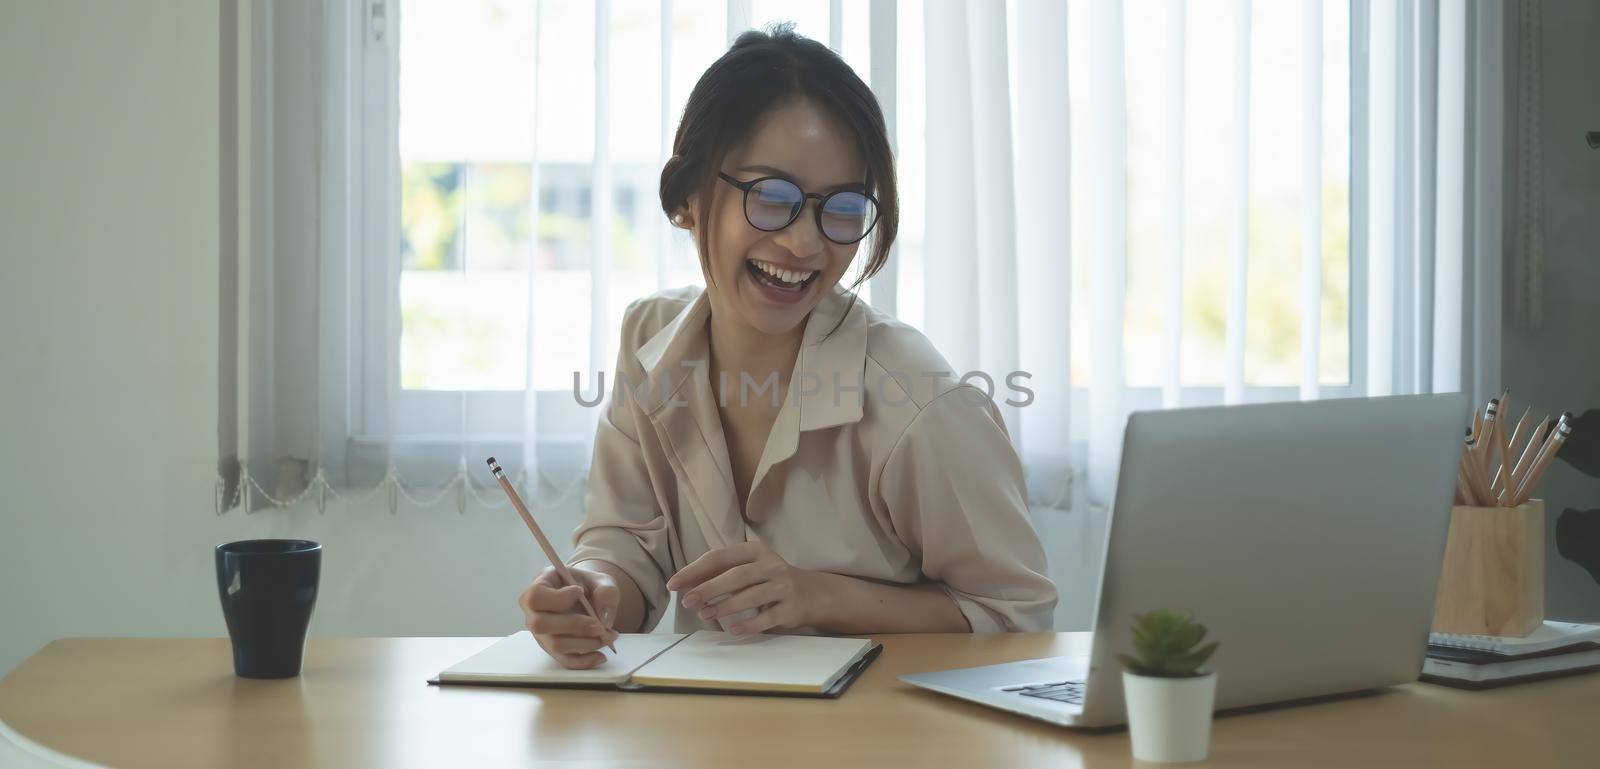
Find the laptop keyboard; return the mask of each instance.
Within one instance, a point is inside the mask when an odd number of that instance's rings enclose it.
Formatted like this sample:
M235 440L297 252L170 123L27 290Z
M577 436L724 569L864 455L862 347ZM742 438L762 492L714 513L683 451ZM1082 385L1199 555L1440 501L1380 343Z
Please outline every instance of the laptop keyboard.
M1085 681L1077 680L1006 687L1001 691L1012 692L1025 696L1033 697L1071 704L1082 704L1085 686Z

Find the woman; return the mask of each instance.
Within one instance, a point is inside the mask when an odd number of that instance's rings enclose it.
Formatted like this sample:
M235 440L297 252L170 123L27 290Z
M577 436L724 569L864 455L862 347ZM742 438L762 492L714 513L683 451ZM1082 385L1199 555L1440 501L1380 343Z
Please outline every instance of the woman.
M838 285L870 231L872 248L854 286L883 267L895 235L898 209L892 156L880 108L866 85L829 49L779 26L770 33L747 32L703 75L690 97L659 187L663 210L697 242L707 288L665 292L634 303L626 312L614 386L599 421L583 521L570 562L580 586L566 586L548 569L520 596L526 624L546 651L568 668L592 668L615 633L653 629L678 592L677 630L723 627L733 633L991 632L1047 629L1056 599L1041 546L1028 518L1021 468L996 408L983 392L958 382L944 359L919 332L868 307ZM582 613L579 591L587 591L603 625Z

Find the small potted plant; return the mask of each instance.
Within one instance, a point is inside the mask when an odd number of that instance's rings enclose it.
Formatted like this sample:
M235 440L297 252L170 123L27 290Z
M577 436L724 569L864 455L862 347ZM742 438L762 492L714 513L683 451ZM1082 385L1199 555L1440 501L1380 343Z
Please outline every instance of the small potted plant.
M1208 630L1185 611L1160 610L1136 615L1133 629L1135 655L1117 655L1124 667L1123 686L1134 759L1155 762L1198 762L1207 758L1216 684L1216 673L1203 668L1219 645L1215 641L1202 645Z

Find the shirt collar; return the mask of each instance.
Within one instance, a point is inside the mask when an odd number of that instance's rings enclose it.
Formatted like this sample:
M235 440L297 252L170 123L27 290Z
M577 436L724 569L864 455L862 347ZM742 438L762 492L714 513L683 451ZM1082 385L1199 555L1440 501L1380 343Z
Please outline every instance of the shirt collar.
M804 431L857 422L862 416L868 324L865 305L836 284L807 317L803 339L789 387L789 398L799 409L799 430ZM707 329L711 310L707 294L703 290L667 324L634 352L645 371L649 387L646 410L652 412L667 404L696 366L706 366L709 356Z

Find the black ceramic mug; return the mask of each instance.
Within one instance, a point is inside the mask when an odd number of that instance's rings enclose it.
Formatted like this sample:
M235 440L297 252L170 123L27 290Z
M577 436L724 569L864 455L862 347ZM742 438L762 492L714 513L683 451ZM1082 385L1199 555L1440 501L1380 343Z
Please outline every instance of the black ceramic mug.
M284 678L297 676L301 669L305 637L318 592L322 546L309 540L265 540L241 541L218 545L215 552L217 581L221 603L232 644L235 673L246 678Z

